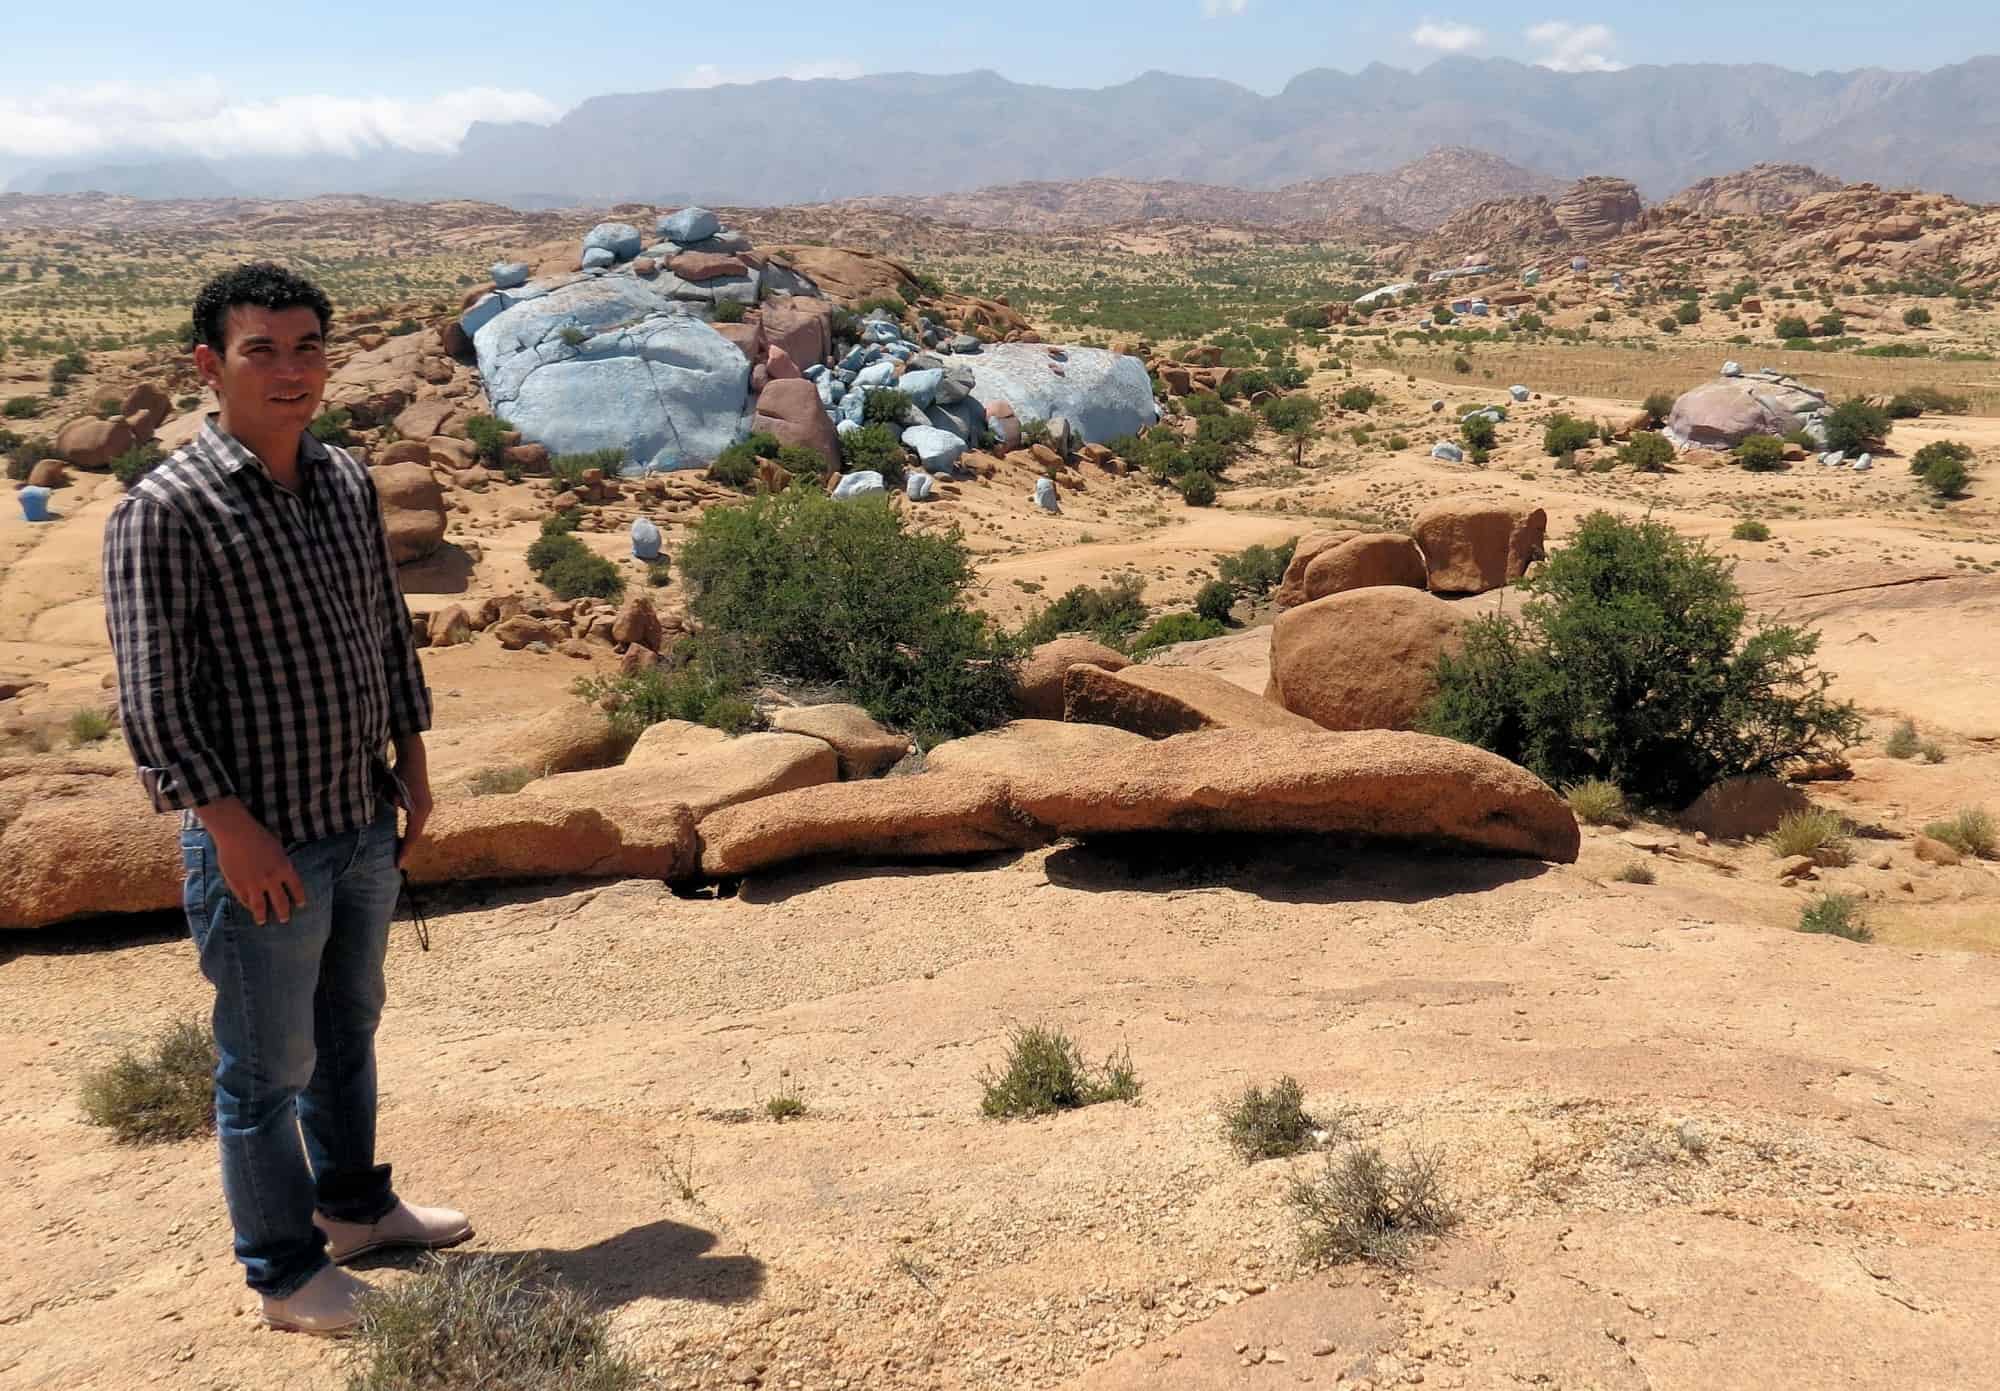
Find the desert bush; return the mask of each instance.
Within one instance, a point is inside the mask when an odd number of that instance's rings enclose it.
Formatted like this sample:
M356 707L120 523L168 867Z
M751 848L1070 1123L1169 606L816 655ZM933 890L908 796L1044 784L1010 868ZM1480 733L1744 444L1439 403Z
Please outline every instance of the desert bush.
M1947 819L1926 824L1923 834L1948 845L1962 854L1985 859L1995 858L1997 842L2000 838L1993 815L1980 808L1966 808Z
M900 430L905 415L912 406L911 398L904 392L891 388L878 388L868 392L863 407L863 424L892 426Z
M663 588L671 586L672 570L670 558L664 554L646 564L647 586L654 588Z
M345 407L333 406L320 411L308 425L309 432L323 443L335 446L345 446L351 442L351 414Z
M884 497L834 500L814 489L797 488L739 506L710 509L696 525L680 558L692 614L712 631L741 634L752 642L765 669L794 680L839 684L876 717L929 743L990 727L1008 718L1020 647L968 604L975 578L970 554L957 530L934 535L912 531Z
M712 320L717 323L732 324L743 322L747 314L747 306L735 299L720 299L714 302L712 313Z
M783 445L776 436L764 431L757 431L747 438L726 446L718 455L710 469L710 475L717 481L731 487L746 488L756 479L760 459L777 459Z
M511 766L480 769L466 780L466 788L469 795L475 797L513 795L539 776L534 770L524 766Z
M1268 1091L1252 1083L1223 1111L1223 1122L1229 1145L1245 1163L1292 1157L1314 1148L1319 1124L1304 1108L1304 1093L1299 1082L1289 1075L1280 1077Z
M1284 323L1291 328L1323 330L1330 326L1331 320L1327 310L1323 306L1315 304L1298 306L1286 312L1284 316Z
M1061 1029L1038 1025L1017 1028L1012 1032L1005 1068L982 1074L981 1114L995 1118L1037 1116L1109 1101L1136 1101L1141 1089L1127 1052L1111 1055L1101 1069L1088 1068L1075 1041Z
M1624 520L1600 511L1584 519L1570 545L1555 552L1523 587L1529 596L1518 619L1502 616L1473 620L1462 654L1439 661L1439 692L1423 717L1424 729L1496 751L1559 786L1602 777L1642 800L1680 807L1723 776L1769 770L1794 758L1828 756L1857 741L1861 722L1853 707L1828 696L1829 677L1813 664L1818 634L1787 625L1747 626L1746 608L1723 560L1659 522Z
M895 428L886 424L877 423L849 431L839 436L843 467L849 471L873 471L881 473L887 482L899 483L906 474L907 453Z
M1932 322L1932 315L1927 308L1920 306L1913 306L1905 311L1902 317L1906 325L1915 328L1929 327Z
M1029 621L1020 632L1023 642L1030 645L1046 642L1066 632L1084 632L1109 646L1121 648L1146 620L1146 608L1141 600L1143 581L1138 575L1126 574L1098 587L1076 586L1055 600L1039 615Z
M1214 505L1217 497L1217 491L1214 477L1206 472L1196 471L1183 475L1178 486L1186 505L1193 507L1208 507Z
M1934 464L1946 461L1965 463L1971 460L1973 453L1969 446L1957 441L1942 440L1929 443L1918 449L1911 457L1908 471L1913 475L1923 476Z
M1912 720L1905 719L1898 724L1884 742L1884 754L1892 759L1907 760L1915 757L1922 747L1917 728Z
M1772 327L1773 336L1781 340L1804 339L1810 337L1811 331L1809 324L1802 316L1788 315L1777 318Z
M1837 866L1847 864L1850 858L1849 827L1838 814L1822 808L1812 807L1786 814L1768 838L1768 843L1775 854L1781 858L1805 856L1824 866Z
M561 600L572 600L586 596L615 600L623 595L625 581L613 563L592 551L568 531L551 531L549 524L553 519L545 520L542 536L530 546L525 559L535 576Z
M549 466L551 475L559 491L573 490L582 486L586 472L592 469L601 469L608 475L617 473L626 462L625 452L616 448L552 456Z
M1658 319L1656 325L1663 334L1672 334L1677 333L1680 325L1675 316L1671 315L1665 315Z
M681 638L661 665L629 675L579 678L572 691L580 698L606 711L613 728L627 739L635 739L645 728L668 719L685 720L737 734L757 724L757 712L745 695L758 674L753 645L735 636L703 634Z
M1677 399L1673 392L1658 390L1648 394L1641 406L1655 427L1665 423L1669 418Z
M211 1131L214 1126L214 1073L218 1060L211 1033L197 1023L182 1021L160 1032L145 1055L127 1050L107 1066L87 1074L82 1082L81 1105L88 1122L113 1130L119 1140L136 1143L177 1141Z
M488 468L500 468L505 447L504 437L514 429L509 421L487 414L481 413L469 417L464 426L466 436L474 445L478 456Z
M587 341L590 335L582 328L576 325L566 325L559 331L559 339L566 345L572 347L578 347Z
M1473 369L1472 364L1468 358L1461 354L1454 357L1451 365L1454 373L1461 375L1470 375Z
M1814 336L1826 338L1840 338L1845 336L1847 329L1844 317L1837 313L1830 312L1821 316L1814 326Z
M1130 650L1133 657L1143 657L1157 648L1182 642L1202 640L1223 635L1228 630L1222 621L1204 617L1196 613L1180 612L1161 616L1133 639Z
M1675 311L1674 318L1679 326L1691 326L1700 322L1701 316L1701 309L1696 301L1682 301Z
M413 1276L363 1296L347 1391L437 1391L476 1387L483 1391L636 1391L647 1381L638 1365L611 1347L607 1314L597 1312L586 1297L536 1269L529 1259L482 1255L461 1259L427 1257Z
M1825 418L1825 434L1827 449L1852 453L1879 447L1888 436L1892 426L1889 415L1883 408L1871 405L1863 398L1855 397L1844 401L1830 410Z
M1768 541L1772 534L1768 525L1760 520L1752 518L1744 518L1735 523L1730 534L1733 540L1751 542L1761 542Z
M1962 496L1970 480L1970 474L1965 463L1955 458L1937 458L1928 465L1921 476L1922 485L1940 499L1950 499Z
M1889 408L1891 418L1912 418L1926 412L1949 415L1964 415L1970 409L1968 397L1947 393L1935 387L1919 385L1906 388L1892 398Z
M1643 431L1635 434L1629 442L1619 450L1618 461L1639 471L1663 472L1675 457L1675 449L1667 437L1655 432Z
M1219 624L1228 624L1237 596L1236 587L1222 578L1206 582L1198 591L1194 601L1194 612L1201 617Z
M1444 1189L1442 1157L1435 1151L1411 1149L1401 1163L1385 1160L1378 1147L1355 1145L1337 1156L1329 1155L1321 1172L1310 1179L1293 1178L1287 1197L1299 1224L1302 1256L1312 1265L1337 1264L1359 1259L1396 1267L1405 1263L1417 1238L1449 1230L1459 1219Z
M128 489L165 461L166 456L155 443L147 442L135 446L115 457L108 466L110 472L121 484Z
M1497 440L1497 426L1490 417L1483 415L1472 415L1463 420L1460 427L1462 437L1470 447L1477 449L1490 449Z
M1657 882L1657 873L1647 862L1636 859L1628 862L1613 874L1613 879L1617 882L1630 883L1640 885L1650 885Z
M1545 453L1552 458L1589 446L1595 437L1595 431L1589 423L1566 413L1557 413L1546 425L1543 442Z
M1859 897L1849 893L1830 892L1818 896L1802 907L1798 930L1805 933L1837 936L1853 942L1869 942L1873 933L1866 923L1862 903Z
M1591 778L1565 789L1564 798L1577 820L1587 825L1623 825L1628 818L1625 798L1621 789L1615 784L1600 778Z
M102 741L108 736L113 726L110 716L100 709L84 708L73 712L66 723L66 728L72 744L79 746Z
M1298 537L1278 546L1252 545L1241 552L1220 557L1218 561L1218 572L1222 579L1244 594L1260 598L1269 594L1281 581L1294 553Z
M1735 457L1746 471L1759 472L1774 471L1783 467L1785 446L1777 437L1763 434L1753 434L1742 441L1734 451Z
M864 299L854 306L853 311L856 315L864 317L878 310L886 311L900 321L907 315L909 307L905 300L898 296L885 294Z
M764 1102L764 1111L771 1120L779 1123L804 1116L808 1109L803 1092L795 1082L787 1081Z
M1372 410L1383 398L1372 388L1361 385L1345 388L1338 396L1337 402L1341 409L1366 413Z
M8 398L0 408L0 417L11 419L26 419L40 416L43 404L39 398L29 395L21 395Z

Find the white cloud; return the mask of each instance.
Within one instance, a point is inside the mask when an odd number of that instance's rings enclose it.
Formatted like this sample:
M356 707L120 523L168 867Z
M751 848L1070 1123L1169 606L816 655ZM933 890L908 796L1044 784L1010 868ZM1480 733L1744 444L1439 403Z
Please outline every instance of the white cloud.
M1241 15L1247 10L1248 0L1202 0L1202 7L1204 15L1209 18L1215 18L1225 15Z
M1534 60L1540 66L1563 72L1609 72L1621 70L1625 65L1611 57L1607 50L1615 46L1615 36L1609 27L1600 23L1578 24L1566 21L1548 21L1530 27L1525 34L1530 43L1543 50Z
M729 84L746 84L777 78L788 78L801 81L820 79L850 79L862 76L864 71L860 64L850 60L836 59L800 63L777 70L726 69L715 64L703 63L685 73L675 85L684 88L706 88Z
M243 156L359 155L385 146L438 154L455 151L473 120L553 122L562 112L554 104L531 92L490 88L464 88L421 100L305 94L266 101L235 100L217 77L201 76L175 82L148 84L110 82L48 88L29 94L0 95L0 155L32 159L63 159L144 153L220 158Z
M1410 39L1419 46L1448 53L1463 53L1479 46L1485 42L1485 33L1475 26L1452 21L1437 21L1426 19L1410 35Z

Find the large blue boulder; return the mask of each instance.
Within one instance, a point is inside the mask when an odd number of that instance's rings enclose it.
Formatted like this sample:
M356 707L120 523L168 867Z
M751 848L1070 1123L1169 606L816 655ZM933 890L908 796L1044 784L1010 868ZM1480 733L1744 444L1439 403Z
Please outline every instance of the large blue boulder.
M912 404L921 407L928 407L936 401L944 375L941 369L907 370L896 383L896 387L910 397Z
M592 271L609 269L615 262L615 254L608 249L603 247L592 247L584 250L580 258L580 265L583 270Z
M530 273L529 265L521 262L498 262L490 268L491 279L496 289L504 290L516 288L526 284Z
M584 237L582 245L586 253L593 249L608 251L616 262L629 261L639 255L643 245L642 235L637 228L625 223L607 222L598 224Z
M924 468L933 472L953 470L966 448L965 441L956 435L932 426L905 428L900 437L902 444L916 453Z
M712 211L696 206L682 209L672 214L662 216L657 223L658 236L686 247L718 235L721 228L719 219Z
M1004 399L1021 421L1068 419L1079 433L1080 442L1099 443L1138 432L1158 422L1159 414L1144 363L1140 359L1099 349L1073 348L1054 350L1065 355L1059 359L1044 345L996 344L968 361L974 376L972 394L984 408Z
M492 412L556 455L619 448L635 470L704 466L747 431L750 365L740 350L683 306L677 306L635 276L613 275L582 279L517 300L503 294L487 296L466 315L482 319L472 337ZM492 300L507 301L495 313L485 307Z
M846 474L837 484L832 495L836 499L843 500L874 495L882 495L887 492L882 474L876 471L867 470Z
M892 386L897 380L894 362L882 360L865 367L858 372L853 383L855 387L865 389Z

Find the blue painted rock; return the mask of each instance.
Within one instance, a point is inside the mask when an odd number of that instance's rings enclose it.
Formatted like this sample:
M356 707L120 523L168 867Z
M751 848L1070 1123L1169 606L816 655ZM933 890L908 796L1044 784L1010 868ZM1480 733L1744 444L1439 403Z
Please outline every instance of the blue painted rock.
M955 354L976 354L982 351L982 341L970 334L959 334L950 338L945 345L947 350Z
M897 376L894 363L883 359L860 370L856 375L853 383L857 388L868 389L891 386L896 382Z
M966 442L958 435L927 425L904 430L900 437L902 444L916 453L924 468L931 471L948 471L953 469L966 449Z
M1046 477L1037 478L1033 500L1036 506L1047 513L1060 514L1060 505L1057 490L1053 480Z
M491 278L496 289L506 290L520 287L528 282L530 267L520 261L494 264L490 269Z
M1441 441L1433 445L1429 456L1435 460L1457 463L1464 460L1463 450L1457 445L1448 441Z
M905 488L906 496L910 501L918 502L931 500L936 489L933 480L928 474L921 472L912 472L907 476Z
M599 247L585 249L581 256L579 264L583 270L598 270L610 268L616 261L614 253L607 248Z
M1509 394L1516 403L1526 403L1532 395L1531 391L1525 385L1515 385L1509 387Z
M51 492L46 486L30 485L20 489L17 495L25 520L31 523L48 521L48 502Z
M721 229L719 220L713 212L698 206L691 206L661 217L657 224L658 236L686 247L718 235Z
M1159 421L1159 414L1144 363L1137 358L1098 349L1068 348L1060 361L1044 345L994 344L969 362L975 376L971 395L990 409L995 401L1008 401L1017 417L1024 420L1066 418L1075 427L1079 442L1102 443L1122 435L1135 434Z
M751 365L736 346L705 323L658 294L652 283L624 275L576 281L520 299L504 293L487 296L460 322L480 321L472 339L493 413L512 422L525 439L559 454L619 448L635 470L704 466L744 433Z
M637 228L625 223L606 222L595 225L585 236L582 243L584 250L601 249L609 252L616 262L628 261L639 255L643 245L642 235Z
M836 486L832 496L841 500L887 494L883 476L878 472L869 470L846 474Z
M635 519L630 530L632 551L635 558L648 562L658 559L661 553L662 536L657 526L645 517Z
M940 369L906 371L895 386L910 397L913 404L919 407L927 407L936 400L943 373Z

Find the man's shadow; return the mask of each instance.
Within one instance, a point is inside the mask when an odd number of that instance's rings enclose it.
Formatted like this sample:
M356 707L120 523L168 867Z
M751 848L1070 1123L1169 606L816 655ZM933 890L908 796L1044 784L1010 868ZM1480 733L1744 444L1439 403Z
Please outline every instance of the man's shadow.
M509 1262L525 1257L533 1265L549 1270L582 1295L596 1311L605 1312L641 1298L676 1299L731 1305L749 1302L761 1292L765 1278L765 1263L750 1255L709 1255L718 1238L708 1230L669 1220L661 1220L632 1228L577 1250L539 1249L494 1251L465 1248L441 1254L448 1261L490 1257ZM407 1267L426 1257L405 1250L355 1262L354 1268Z

